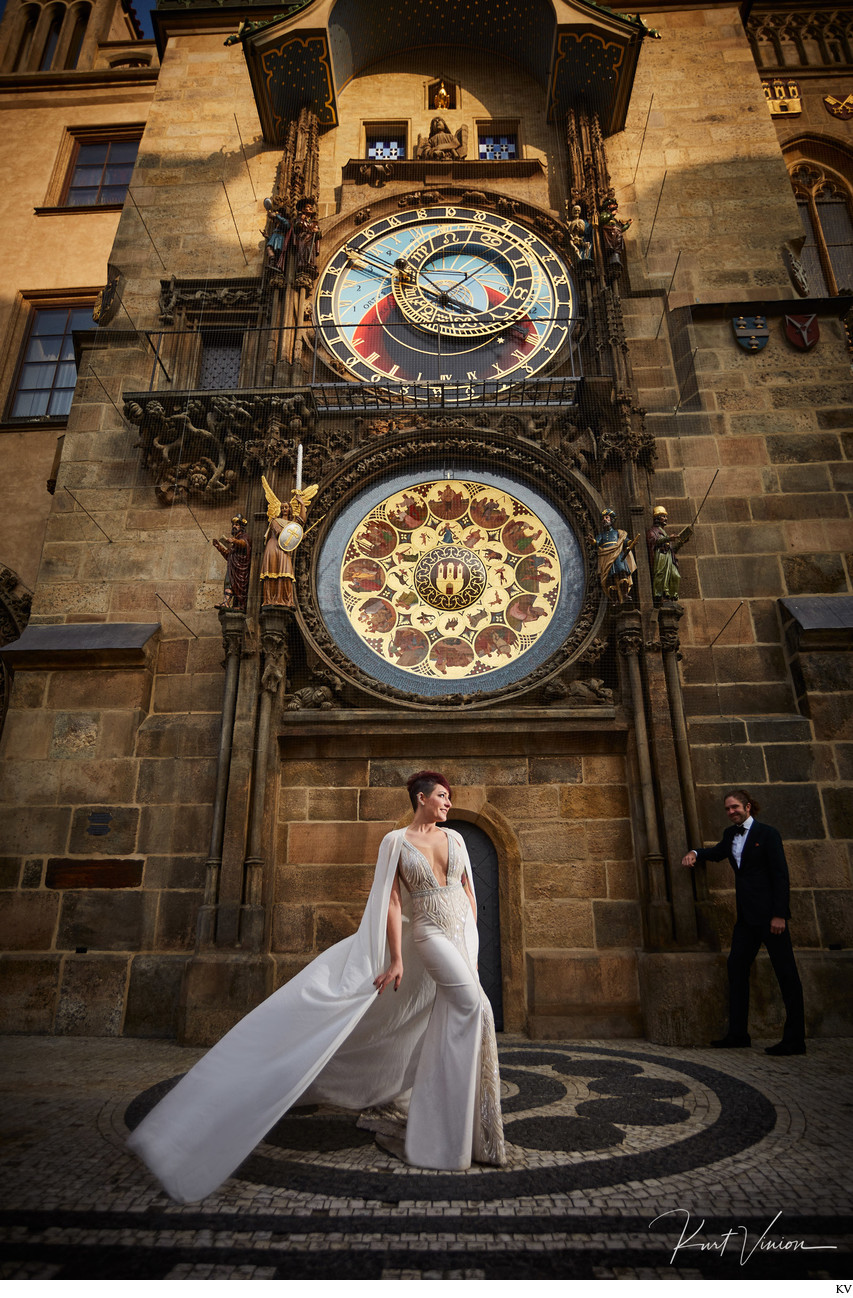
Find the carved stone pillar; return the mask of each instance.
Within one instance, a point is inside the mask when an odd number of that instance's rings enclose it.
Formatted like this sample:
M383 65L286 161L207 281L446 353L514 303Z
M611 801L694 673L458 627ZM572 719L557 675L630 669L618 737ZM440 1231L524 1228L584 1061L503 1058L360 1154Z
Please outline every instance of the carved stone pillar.
M209 947L214 943L216 930L216 914L218 902L223 840L238 689L240 664L246 626L246 612L233 609L220 609L219 614L226 660L224 693L209 853L207 861L204 900L199 912L197 923L197 939L199 947Z
M264 915L262 903L264 859L262 855L263 826L269 762L268 753L273 709L286 673L288 658L288 634L291 611L284 606L262 606L259 614L264 665L261 681L252 776L252 795L244 873L243 892L240 922L240 940L244 950L261 951L264 932Z
M658 611L658 621L663 662L670 708L678 769L681 797L690 846L702 845L701 829L698 814L680 676L678 667L679 651L678 623L685 610L676 604L663 604ZM697 899L700 903L708 901L707 873L704 864L697 864L693 872Z
M660 845L652 766L648 737L640 662L643 646L642 621L639 611L629 609L617 613L617 645L628 670L635 735L635 741L645 826L646 848L644 867L648 938L651 948L667 947L672 941L672 909L667 896L665 865Z

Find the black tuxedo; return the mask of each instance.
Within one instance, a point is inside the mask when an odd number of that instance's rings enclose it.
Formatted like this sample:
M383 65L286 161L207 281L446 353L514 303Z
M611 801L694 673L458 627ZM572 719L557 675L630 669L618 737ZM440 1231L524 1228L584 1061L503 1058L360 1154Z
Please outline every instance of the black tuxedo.
M737 914L728 966L730 1002L729 1033L733 1036L747 1036L748 1022L750 969L762 944L766 945L786 1007L786 1020L783 1038L787 1043L799 1045L803 1042L805 1029L802 990L787 924L782 934L771 934L770 921L774 918L788 919L790 915L788 869L781 837L776 828L753 820L745 840L739 868L732 852L736 828L729 825L718 845L695 852L699 861L728 859L735 874Z

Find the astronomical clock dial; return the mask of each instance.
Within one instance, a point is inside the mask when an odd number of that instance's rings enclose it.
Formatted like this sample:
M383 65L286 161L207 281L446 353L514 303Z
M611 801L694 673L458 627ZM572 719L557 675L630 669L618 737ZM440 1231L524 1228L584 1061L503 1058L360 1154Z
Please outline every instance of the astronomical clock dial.
M314 319L327 348L359 381L376 384L392 381L405 399L425 399L432 383L456 385L460 401L501 390L542 370L561 352L570 337L574 305L572 284L564 262L535 234L512 220L473 208L435 206L384 217L359 231L331 258L319 282Z
M328 625L354 661L376 679L426 696L497 689L522 678L562 643L580 608L585 568L576 537L552 507L521 484L461 473L456 477L375 486L338 519L324 544L320 561L321 606Z

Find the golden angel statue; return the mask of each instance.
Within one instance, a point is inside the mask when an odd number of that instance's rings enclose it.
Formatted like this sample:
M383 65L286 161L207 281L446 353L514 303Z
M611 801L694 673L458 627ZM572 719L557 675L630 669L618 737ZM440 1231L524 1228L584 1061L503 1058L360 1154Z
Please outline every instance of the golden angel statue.
M284 504L277 498L265 476L261 478L267 502L268 527L265 536L265 548L261 564L260 579L263 583L263 605L295 606L295 578L292 556L304 537L304 524L312 502L318 491L317 485L294 490L290 502Z

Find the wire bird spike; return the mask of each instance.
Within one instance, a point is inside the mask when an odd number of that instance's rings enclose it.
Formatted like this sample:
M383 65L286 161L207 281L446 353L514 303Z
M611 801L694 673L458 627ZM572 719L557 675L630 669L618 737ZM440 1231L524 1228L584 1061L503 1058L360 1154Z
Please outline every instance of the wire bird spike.
M68 487L63 484L65 490L71 497L79 507L95 524L101 532L107 539L108 543L113 543L112 539L100 525L91 513L85 507Z
M245 263L248 267L248 260L242 242L230 199L224 179L220 177L221 182L237 237Z
M737 607L711 642L709 647L713 647L720 636L734 618L741 610L745 606L745 601L741 599Z
M176 618L190 633L195 639L199 638L197 635L158 592L155 592L155 596Z

